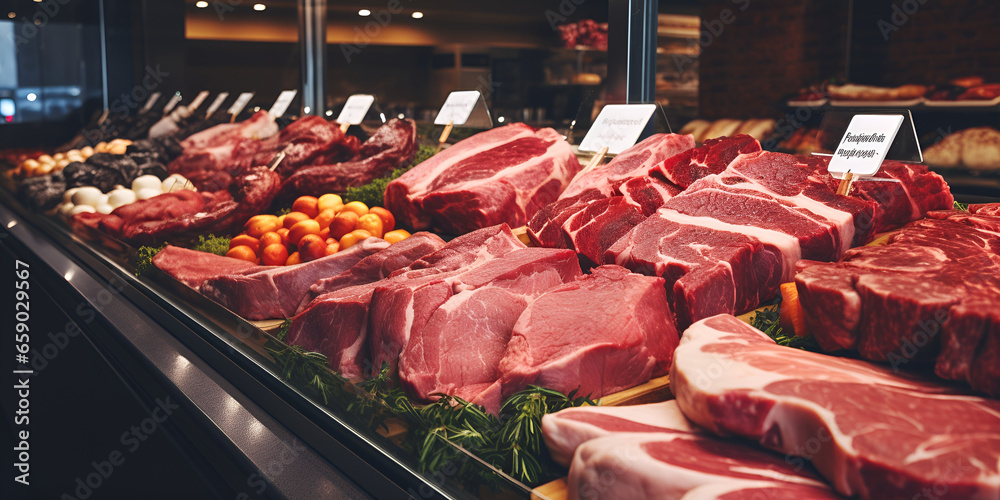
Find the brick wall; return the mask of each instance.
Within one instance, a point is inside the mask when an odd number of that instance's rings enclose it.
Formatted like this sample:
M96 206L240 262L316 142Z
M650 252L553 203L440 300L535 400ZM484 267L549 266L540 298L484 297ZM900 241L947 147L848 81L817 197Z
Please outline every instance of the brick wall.
M704 37L701 42L699 107L701 116L712 119L726 118L780 117L782 111L776 106L784 95L824 79L845 74L845 64L848 11L846 0L702 0L703 32L727 9L733 10L735 19L718 36ZM854 0L850 79L857 83L880 85L898 85L906 83L939 83L958 76L981 75L989 81L1000 82L1000 0L922 0L869 0ZM893 3L907 16L895 30L879 24L881 19L893 27L903 18L898 13L893 20Z

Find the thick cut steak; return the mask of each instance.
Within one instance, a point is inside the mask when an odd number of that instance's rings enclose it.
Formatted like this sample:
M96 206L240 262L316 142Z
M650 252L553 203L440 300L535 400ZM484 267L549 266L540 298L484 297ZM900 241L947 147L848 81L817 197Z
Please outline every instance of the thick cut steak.
M690 149L667 159L656 165L650 173L657 172L667 181L683 190L698 180L709 175L720 173L739 155L757 152L762 150L758 141L749 135L740 134L732 136L707 140L701 147Z
M839 493L869 499L911 499L930 494L942 499L996 499L1000 494L1000 401L965 395L951 387L897 373L866 361L840 358L779 346L764 334L730 315L719 315L697 322L684 332L670 371L671 388L683 413L695 423L720 435L736 435L759 441L763 446L788 455L792 464L797 456L809 459Z
M204 281L222 275L242 272L258 267L254 264L243 260L168 245L154 256L152 262L157 268L193 289L198 290Z
M314 298L320 295L351 286L375 282L388 277L392 272L406 267L422 257L440 249L446 244L440 237L434 234L425 232L419 232L381 251L366 257L347 270L333 277L321 279L313 284L300 304L298 312L304 310Z
M642 214L647 217L652 214L668 200L680 193L682 189L662 179L658 176L652 174L646 177L636 177L622 184L619 189L627 202L639 208Z
M934 362L936 374L948 379L969 382L974 389L996 396L1000 394L1000 339L1000 218L952 211L929 212L930 218L912 223L890 237L886 245L855 248L838 263L799 262L796 284L810 331L824 350L857 349L862 358L887 362L895 369Z
M534 245L549 248L572 248L572 243L561 229L565 221L584 208L591 202L606 198L598 189L590 189L576 196L560 199L541 208L530 220L527 225L527 233Z
M399 356L414 331L419 331L433 313L452 293L452 288L446 279L525 247L505 224L483 229L455 238L439 250L416 261L410 267L394 272L389 279L379 283L372 296L368 325L370 349L374 366L389 365L393 370L397 369Z
M590 266L598 266L605 263L605 253L618 239L644 220L645 216L634 206L630 204L620 195L589 202L584 208L571 216L563 223L562 230L578 254L582 257L581 262Z
M514 325L527 305L543 293L581 275L575 252L567 250L536 248L523 248L483 263L476 267L441 277L414 294L412 321L409 335L392 335L407 338L399 358L399 374L401 383L411 395L422 400L431 400L434 393L455 394L495 412L500 409L500 361L507 349Z
M503 393L508 396L532 384L552 389L566 394L574 390L594 398L629 388L666 374L678 337L663 290L663 279L636 274L617 266L601 266L571 282L553 288L530 304L518 320L499 367L503 375Z
M267 266L237 274L221 276L207 280L201 287L201 292L244 318L255 320L292 317L313 284L320 280L342 273L366 257L388 247L389 243L377 238L369 238L343 251L308 262L292 266Z
M694 147L695 143L692 136L675 134L655 134L623 151L606 164L597 167L574 178L559 199L574 197L588 190L595 189L606 197L618 194L617 188L623 183L633 178L646 176L653 167L667 159Z
M536 130L526 125L518 123L483 132L460 142L436 155L389 183L385 195L385 207L394 213L402 226L418 230L433 227L455 234L463 234L480 228L506 223L514 227L524 225L538 209L555 200L580 168L579 164L569 145L559 133L550 128Z

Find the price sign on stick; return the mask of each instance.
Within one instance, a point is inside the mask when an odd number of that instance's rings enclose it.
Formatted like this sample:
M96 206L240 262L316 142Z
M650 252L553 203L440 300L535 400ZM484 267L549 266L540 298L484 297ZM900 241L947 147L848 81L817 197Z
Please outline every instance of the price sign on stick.
M141 108L139 113L142 114L148 112L152 107L159 99L162 93L159 92L153 92L146 101L145 105Z
M236 116L238 116L253 97L255 93L251 92L244 92L246 93L241 93L233 104L229 109L227 113L231 115L231 121L235 120Z
M193 112L195 110L200 106L209 95L209 91L205 90L207 91L202 91L197 94L195 98L192 102L188 107L189 110Z
M175 93L167 103L163 110L163 114L165 115L171 112L174 108L182 99L182 95L178 92L179 93Z
M283 116L283 115L293 100L297 93L297 90L289 90L280 92L279 96L269 111L269 114L276 118Z
M611 154L617 154L634 145L643 131L656 109L656 104L627 104L625 105L608 105L603 108L589 131L581 143L579 149L586 151L598 151L605 147Z
M480 98L480 92L475 90L470 91L459 91L451 92L439 111L434 121L434 125L461 125L465 124Z
M206 113L206 118L209 118L216 111L229 96L229 92L221 92L214 100L207 110Z
M350 96L347 100L336 121L341 124L341 128L345 131L351 125L361 124L375 100L373 95L358 94Z
M851 183L859 177L870 177L878 171L904 120L904 115L854 115L829 164L829 172L833 177L842 180L837 193L845 195L849 192Z

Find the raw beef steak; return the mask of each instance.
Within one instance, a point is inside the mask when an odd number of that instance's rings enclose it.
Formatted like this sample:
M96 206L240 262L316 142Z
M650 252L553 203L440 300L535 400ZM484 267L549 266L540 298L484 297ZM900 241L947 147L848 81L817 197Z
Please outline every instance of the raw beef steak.
M532 302L517 321L499 368L503 375L503 394L508 396L533 384L565 393L578 389L580 394L598 397L636 386L652 378L666 374L678 337L663 291L663 279L636 274L617 266L603 266L594 269L593 273L553 288Z
M623 151L606 164L597 167L574 178L559 199L574 197L588 190L595 189L606 197L617 194L619 185L633 178L646 176L650 170L663 161L696 146L693 137L689 135L669 134L655 134Z
M483 132L456 144L410 170L386 186L385 204L402 226L417 230L435 227L453 234L463 234L480 228L506 223L514 227L524 225L538 209L555 200L581 168L569 145L559 133L549 128L536 130L524 124L518 123Z
M917 498L929 492L942 499L994 499L1000 496L1000 401L965 395L951 387L900 374L866 361L840 358L779 346L764 334L730 315L719 315L699 321L684 332L670 371L671 388L683 413L695 423L720 435L734 434L758 441L764 446L793 457L808 458L839 493L866 499Z

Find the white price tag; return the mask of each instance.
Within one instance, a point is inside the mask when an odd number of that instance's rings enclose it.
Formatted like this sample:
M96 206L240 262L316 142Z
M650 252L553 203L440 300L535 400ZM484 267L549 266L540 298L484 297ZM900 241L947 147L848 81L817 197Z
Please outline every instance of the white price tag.
M158 92L153 92L149 97L145 103L142 109L141 107L140 114L148 112L152 107L159 99L162 93Z
M604 147L608 147L608 153L617 154L634 145L652 116L656 108L656 104L630 104L628 105L608 105L603 108L592 126L581 143L579 149L586 151L597 151Z
M832 176L842 180L849 171L854 176L872 176L878 171L904 119L904 115L854 115L829 164L829 171Z
M221 92L215 99L209 107L206 112L206 117L210 117L222 104L229 96L229 92Z
M202 91L197 94L195 98L192 102L188 107L189 110L193 112L195 110L200 106L209 95L209 91L205 90L207 91Z
M463 125L468 119L474 109L480 98L480 91L459 91L451 92L443 105L434 121L434 125L446 125L450 123L457 125Z
M171 112L182 99L182 95L178 92L176 92L167 103L162 112L165 115Z
M227 112L227 114L236 115L242 112L245 107L254 96L254 92L245 92L240 94L236 100Z
M336 121L338 123L356 125L361 123L368 112L375 99L373 95L358 94L350 96L347 100Z
M280 92L279 96L269 111L269 114L276 118L281 117L285 112L298 92L295 90L288 90Z

